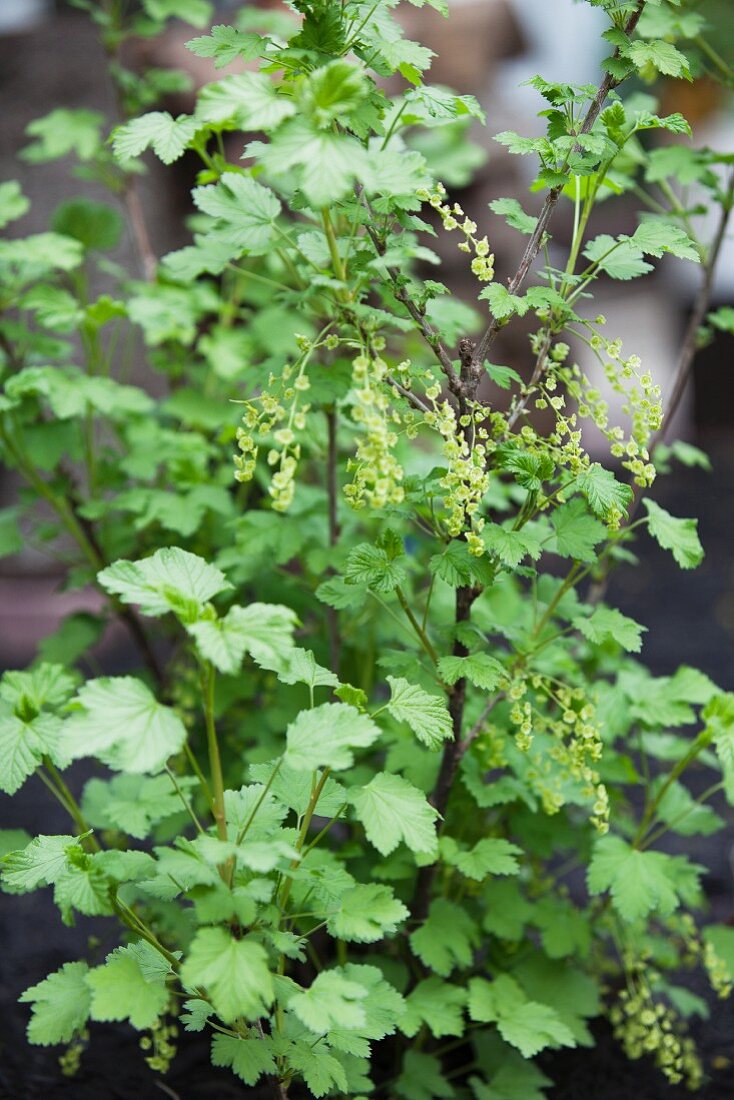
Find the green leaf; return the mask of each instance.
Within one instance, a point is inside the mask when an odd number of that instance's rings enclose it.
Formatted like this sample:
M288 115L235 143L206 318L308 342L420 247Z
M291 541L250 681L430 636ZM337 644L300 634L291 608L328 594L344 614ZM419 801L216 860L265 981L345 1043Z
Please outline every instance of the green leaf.
M576 1046L576 1041L571 1031L550 1006L530 1000L516 981L508 975L504 974L491 983L479 978L472 979L469 984L469 1014L473 1020L483 1023L496 1023L499 1033L505 1041L518 1049L525 1058L531 1058L547 1047Z
M441 857L449 864L458 868L464 876L479 881L490 875L516 875L521 871L516 857L523 855L522 849L503 838L486 837L477 842L471 849L462 849L452 837L441 837L440 845Z
M679 904L678 895L682 886L688 885L680 878L682 867L676 858L660 852L635 850L620 837L608 835L597 841L592 859L588 869L587 882L589 892L594 895L610 890L613 905L625 921L634 922L643 918L652 910L666 916L673 912ZM687 865L695 872L695 866Z
M195 640L200 653L226 675L237 673L246 652L261 666L279 672L281 679L288 674L294 653L293 632L297 623L297 617L291 609L278 605L255 603L246 608L233 606L223 619L203 619L190 625L188 630ZM282 682L297 682L286 679Z
M19 998L20 1003L29 1003L32 1007L27 1033L30 1042L39 1045L50 1045L70 1042L76 1033L83 1029L88 1019L91 1005L91 995L86 980L89 968L84 960L67 963L39 983L26 989Z
M463 1010L467 1002L467 993L464 989L443 981L436 975L419 982L407 998L406 1011L400 1021L399 1028L407 1037L412 1037L418 1033L422 1024L426 1025L435 1039L447 1036L461 1036L465 1028Z
M89 680L80 690L75 701L77 708L65 722L62 732L62 749L70 760L94 755L115 770L139 773L162 771L169 757L183 748L187 736L184 724L172 709L159 703L145 685L135 678L127 676Z
M363 586L378 592L390 592L403 583L406 576L405 568L400 559L383 548L365 543L359 545L350 552L344 576L347 584Z
M19 509L15 507L0 509L0 557L10 556L19 552L24 546L23 536L19 524Z
M109 897L110 882L100 864L79 847L67 850L67 864L61 873L57 875L54 885L54 900L60 909L63 923L69 925L74 923L74 910L88 916L107 915L113 912Z
M228 1067L248 1086L254 1085L263 1074L273 1075L277 1074L273 1041L268 1036L255 1032L249 1032L247 1038L215 1033L212 1040L211 1057L212 1065Z
M509 226L527 235L531 235L534 231L537 224L537 218L526 214L517 200L513 198L499 198L489 203L490 209L496 214L504 217Z
M78 240L89 251L105 251L114 249L120 241L124 226L123 218L114 207L86 199L73 199L61 204L54 213L52 227L56 232Z
M389 855L402 841L415 853L435 854L437 847L435 825L438 813L428 802L422 792L400 776L383 772L377 774L366 786L348 791L348 799L354 807L357 818L363 824L368 840L384 856Z
M611 639L628 652L640 652L642 645L641 634L648 629L615 609L604 607L597 607L589 618L578 616L572 620L573 625L588 639L595 644L602 644Z
M343 703L327 703L309 710L302 711L287 728L285 764L297 771L312 771L317 768L328 766L333 770L343 770L352 766L354 759L354 750L371 746L380 735L379 727L366 715L362 714L355 708Z
M41 763L45 755L57 763L61 761L61 735L62 721L54 714L36 714L26 719L18 716L7 702L0 700L0 790L10 795L14 794Z
M723 693L711 699L702 712L702 718L705 723L705 733L711 736L722 768L726 797L730 804L734 805L734 693Z
M544 1075L534 1062L530 1062L506 1045L502 1044L502 1063L491 1078L490 1084L486 1084L475 1077L469 1078L475 1100L546 1100L546 1088L553 1083Z
M652 678L640 669L623 671L619 676L619 683L625 694L630 699L632 715L654 728L665 726L678 726L692 723L696 717L691 704L701 705L707 703L719 690L707 676L695 670L682 666L673 677Z
M338 677L328 669L318 664L312 651L303 649L299 647L284 648L278 659L277 675L280 682L288 684L304 683L311 689L322 686L340 688ZM353 689L348 685L341 685L342 690L353 692L359 689ZM344 702L351 702L351 699L343 698Z
M388 676L387 681L390 687L391 696L386 708L397 721L405 722L413 730L419 741L433 749L437 749L443 741L450 738L453 732L450 716L443 698L425 691L416 685L412 685L405 679Z
M529 305L523 297L511 294L502 283L492 283L479 294L479 298L489 301L492 314L497 321L505 321L515 314L522 316L527 312Z
M361 176L367 157L361 145L354 139L327 131L314 129L305 117L288 120L275 134L270 144L252 142L246 149L247 155L256 156L268 175L280 177L287 173L294 173L296 184L303 192L310 205L319 208L337 202L350 194L355 180Z
M10 180L0 183L0 230L11 222L19 219L25 215L30 207L30 201L22 192L19 182L14 180Z
M460 679L466 679L476 687L489 692L495 691L502 679L506 677L506 671L501 662L487 654L481 653L475 653L464 657L448 656L443 657L439 660L438 671L444 681L449 685L453 685Z
M81 805L85 818L93 827L103 829L120 829L136 839L143 839L149 835L153 826L183 810L180 798L168 775L148 776L121 774L108 781L95 778L88 781L84 788ZM177 776L177 782L184 792L191 790L197 781L191 776Z
M409 911L394 895L390 887L374 884L356 886L343 894L338 911L327 919L327 928L330 934L338 939L354 942L373 943L396 931L398 925L409 916Z
M443 1075L440 1061L437 1056L409 1049L403 1057L403 1071L396 1084L396 1094L406 1100L435 1100L435 1098L451 1098L455 1096L455 1091L449 1080Z
M582 252L584 256L598 265L598 269L615 279L625 281L641 276L654 269L642 258L644 253L629 240L616 240L607 234L601 234L588 243Z
M607 531L603 524L589 513L583 500L576 497L552 512L551 520L555 533L555 541L551 548L555 552L565 557L584 562L594 562L597 556L595 547L607 537Z
M457 966L463 968L470 965L478 942L477 930L474 922L465 909L439 897L431 903L428 916L423 925L410 935L411 950L431 970L443 977L447 977Z
M694 244L683 229L676 225L662 219L648 218L637 229L630 239L631 243L645 253L659 258L668 253L684 259L689 259L695 262L700 262L700 256Z
M286 119L295 114L296 108L292 98L278 94L271 78L265 73L249 72L227 77L216 83L207 85L200 91L197 102L195 117L206 122L222 123L227 122L244 131L269 131L276 128Z
M345 1093L349 1087L344 1069L338 1060L324 1049L323 1044L315 1044L310 1040L306 1042L296 1042L288 1050L288 1061L290 1068L301 1074L310 1092L318 1098L335 1091Z
M723 306L708 314L707 321L720 331L734 333L734 307L728 306Z
M26 133L36 140L24 148L20 154L23 159L31 163L42 163L61 158L73 152L80 161L90 161L98 151L101 141L101 129L105 122L104 116L98 112L81 109L71 110L59 107L42 118L34 119L26 128Z
M215 68L220 69L238 59L245 61L255 60L263 50L265 40L259 35L240 31L231 26L219 24L212 27L209 34L192 39L185 43L186 48L199 57L213 57Z
M513 383L520 386L524 383L521 377L514 369L503 365L493 364L485 361L485 368L490 379L500 388L508 391Z
M682 836L704 835L709 836L724 827L724 822L710 806L696 801L686 787L682 783L674 782L667 787L657 805L656 814L660 821L665 823L671 830ZM660 788L666 780L662 776L651 785L650 793L653 797L658 794ZM731 719L734 726L734 705L733 705ZM711 714L711 703L706 709ZM731 768L727 767L725 774L731 772ZM731 761L734 765L734 752ZM705 710L703 718L707 719Z
M224 1023L231 1023L241 1016L249 1020L256 1020L265 1014L274 997L272 979L268 966L267 955L263 947L252 939L234 939L223 927L201 928L194 938L181 969L181 980L188 989L205 988L218 1015Z
M317 1034L325 1034L333 1027L357 1029L366 1023L365 1009L361 1002L366 998L368 991L362 984L348 979L336 971L325 970L319 973L309 988L292 995L288 1002L288 1007L306 1027Z
M593 462L576 480L575 486L585 497L593 513L605 522L616 525L625 514L633 496L632 490L629 485L617 481L612 472Z
M690 68L686 57L671 43L661 39L647 41L637 40L625 47L624 55L640 69L650 65L662 74L691 80Z
M12 893L24 893L55 882L67 867L67 852L78 846L78 838L66 835L47 836L39 834L23 849L9 853L2 857L2 883L4 891Z
M648 512L649 531L663 549L669 549L677 563L683 570L697 567L703 559L704 553L698 536L696 519L680 519L672 516L658 504L646 497L643 502Z
M91 992L91 1018L102 1022L128 1020L136 1030L150 1029L165 1012L169 996L164 980L154 981L144 975L134 954L127 948L120 948L107 956L105 964L89 971L86 980Z
M222 572L196 555L175 547L158 549L152 556L136 561L119 560L100 572L97 579L105 590L119 596L124 603L137 604L145 615L159 616L172 611L185 623L193 622L198 618L204 605L217 594L231 587Z
M209 234L210 239L227 241L236 250L244 250L257 256L265 252L273 235L275 222L281 210L281 204L272 191L258 183L250 175L227 173L224 179L215 185L195 188L192 194L196 207L216 220L215 228Z
M441 554L434 555L430 561L430 568L433 573L454 588L470 584L472 576L470 555L466 543L462 540L451 540Z
M198 1032L203 1031L213 1012L212 1006L206 1001L199 998L192 998L183 1002L182 1006L186 1011L181 1014L179 1018L187 1032Z
M330 126L334 120L340 120L358 105L367 93L368 88L361 69L344 59L338 58L320 67L310 74L302 93L304 109L312 115L317 125L323 128Z
M515 569L525 557L529 556L535 560L540 557L541 548L537 540L528 529L518 530L503 527L494 523L488 523L483 529L481 535L483 541L488 550L499 559L499 561L509 569Z
M114 154L120 160L128 160L139 156L150 147L163 163L168 165L180 158L196 133L199 124L196 119L186 115L180 115L175 119L167 112L156 111L141 116L114 130L112 142Z
M181 19L194 26L205 26L210 22L212 14L212 5L210 0L142 0L143 8L148 15L157 20L165 20L171 18Z

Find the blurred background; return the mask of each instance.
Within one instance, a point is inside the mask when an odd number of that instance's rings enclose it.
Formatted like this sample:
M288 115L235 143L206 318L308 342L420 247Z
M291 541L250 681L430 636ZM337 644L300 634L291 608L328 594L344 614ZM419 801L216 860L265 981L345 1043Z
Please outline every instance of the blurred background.
M656 675L670 674L681 664L694 664L729 691L734 685L734 336L717 332L697 356L691 383L672 432L709 454L713 470L679 467L657 483L652 494L676 516L697 516L706 559L696 572L681 572L670 557L643 537L638 544L639 567L620 570L613 579L609 600L649 628L642 655ZM536 115L545 105L534 89L520 85L535 74L569 83L598 80L604 13L574 0L451 0L452 17L448 22L429 9L405 8L406 34L423 42L438 53L429 78L480 98L489 122L471 135L485 152L469 187L457 182L449 191L489 236L502 280L514 271L523 242L487 210L488 201L499 196L517 196L530 213L541 204L537 195L529 195L525 162L491 140L491 135L509 128L532 136L545 129ZM57 108L88 108L115 118L114 94L106 74L106 60L89 15L60 0L0 0L0 180L17 179L33 205L16 230L19 235L46 230L55 206L76 194L100 200L108 196L94 183L71 173L69 160L35 164L17 154L28 144L27 124ZM74 956L94 922L75 929L60 929L55 914L43 915L37 895L7 899L0 895L0 934L6 949L0 973L0 1004L12 1022L0 1042L5 1048L6 1067L0 1061L0 1096L93 1097L144 1095L125 1084L125 1051L115 1045L120 1092L107 1076L64 1084L58 1076L55 1052L32 1051L33 1073L20 1093L12 1070L14 1046L23 1044L24 1014L10 1007L30 976L46 972L33 954L51 955L49 969ZM622 337L626 354L636 353L666 392L700 275L695 265L673 260L639 283L600 285L596 309L607 316L609 332ZM59 591L61 577L55 564L30 548L0 562L0 667L22 667L35 657L37 644L69 611L97 607L94 593ZM140 187L155 252L160 255L189 242L184 223L195 164L185 159L168 170L153 162ZM734 150L733 104L717 84L704 78L693 85L673 80L650 89L662 99L662 115L680 109L693 124L695 144ZM183 44L198 31L174 22L162 41L140 43L128 60L131 67L152 65L187 70L192 87L214 78L210 63L187 52ZM16 800L0 800L0 826L63 831L65 822L30 783ZM699 852L712 871L709 891L717 920L734 915L734 892L729 850L718 841L718 849ZM637 205L633 197L611 200L600 211L594 232L633 232ZM734 239L725 244L711 305L731 304L734 297ZM715 27L714 40L734 42L731 0L709 0L702 5ZM516 327L501 341L500 361L522 372L528 359L526 333ZM452 242L442 246L450 270L442 276L463 297L476 299ZM189 1076L181 1097L243 1095L211 1073L197 1085ZM125 667L124 635L109 631L99 661L111 672ZM571 238L571 208L561 204L551 229L559 251ZM131 241L125 238L113 259L134 272L137 262ZM164 105L174 113L191 108L191 93L179 92ZM214 23L230 21L241 4L219 3ZM0 471L0 504L10 503L15 487ZM710 1032L732 1026L730 1009ZM638 1096L654 1096L639 1078ZM591 370L580 349L574 349L583 368ZM141 1061L133 1039L131 1066ZM692 847L709 843L696 837Z

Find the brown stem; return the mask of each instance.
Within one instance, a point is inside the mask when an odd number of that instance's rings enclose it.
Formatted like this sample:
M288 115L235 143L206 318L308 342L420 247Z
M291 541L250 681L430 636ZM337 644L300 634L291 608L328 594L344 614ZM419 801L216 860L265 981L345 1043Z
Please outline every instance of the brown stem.
M124 199L131 231L138 257L145 279L150 282L155 278L158 262L150 240L139 191L138 180L133 177L128 177L125 184Z
M730 176L725 199L722 203L719 221L715 235L711 243L704 267L703 278L697 294L684 337L676 367L673 386L665 414L665 424L657 434L651 447L665 438L677 411L686 388L697 349L698 331L703 322L709 306L717 263L726 236L726 232L734 201L734 171Z
M516 294L523 284L534 261L541 249L546 231L562 191L562 187L554 187L549 191L539 215L535 228L526 246L517 271L508 284L509 294ZM622 83L607 71L585 116L579 134L585 134L590 132L601 111L610 91ZM488 355L489 349L499 331L503 326L503 322L494 317L478 344L476 350L476 359L481 365ZM641 0L637 9L628 19L623 30L626 35L632 34L645 6L646 0ZM579 152L580 146L575 144L571 153ZM617 58L620 54L617 48L613 56Z
M545 371L546 360L553 337L552 333L548 331L539 350L532 375L522 395L508 418L506 432L506 436L511 433L517 421L525 410L536 387Z
M387 273L393 285L393 292L397 300L402 303L415 323L418 329L434 353L448 380L452 392L457 393L461 384L453 364L452 355L442 340L439 333L426 318L425 311L412 300L402 281L402 277L398 269L386 266ZM383 256L386 250L385 244L371 225L367 223L366 230L379 256ZM357 186L356 191L358 197L374 221L375 215L363 191ZM401 389L393 381L394 388Z

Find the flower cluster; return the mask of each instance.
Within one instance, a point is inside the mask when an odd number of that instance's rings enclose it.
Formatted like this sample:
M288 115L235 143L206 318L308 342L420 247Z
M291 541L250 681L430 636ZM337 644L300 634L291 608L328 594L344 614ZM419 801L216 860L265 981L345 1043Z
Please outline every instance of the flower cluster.
M464 416L458 417L456 411L447 400L439 401L440 387L437 383L426 390L426 397L433 409L425 414L425 422L439 433L443 441L441 450L446 463L446 471L439 482L444 494L444 504L447 511L445 522L447 533L453 537L464 533L470 552L476 556L481 556L486 552L480 534L485 522L479 511L481 502L488 489L490 478L487 459L489 432L476 418L484 413L479 406Z
M405 472L393 453L398 437L396 430L402 423L400 415L391 405L386 389L387 365L379 355L363 353L354 359L352 379L352 420L361 429L354 458L349 461L348 469L354 472L352 482L345 487L344 492L354 509L366 506L381 508L391 504L400 504L404 498L403 479ZM406 362L397 368L399 373L410 365Z
M633 1060L652 1054L659 1069L673 1085L684 1081L692 1091L701 1086L703 1071L693 1040L682 1032L684 1026L678 1015L672 1008L654 1000L649 981L656 973L640 961L632 964L628 972L628 989L622 991L609 1013L615 1036L621 1043L628 1057Z
M59 1066L64 1077L73 1077L78 1073L81 1065L81 1059L89 1041L89 1031L85 1028L74 1037L59 1058Z
M145 1060L149 1067L159 1073L166 1073L177 1051L176 1040L178 1033L178 1026L174 1023L167 1023L160 1018L154 1025L149 1036L141 1037L139 1045L145 1053Z
M642 487L650 487L655 477L655 469L651 462L648 447L653 436L660 428L663 416L660 387L654 383L650 373L642 371L641 360L635 355L623 358L621 340L610 341L595 329L588 343L601 362L606 377L613 390L623 396L622 412L631 419L631 427L627 435L621 425L609 425L609 409L599 390L575 363L559 372L569 394L577 403L579 417L591 420L609 441L611 454L622 461L622 466L630 471L636 484ZM604 317L598 317L596 323L604 323Z
M474 255L471 265L472 273L482 282L491 282L494 277L494 254L490 252L490 247L487 237L477 239L477 224L466 216L461 206L457 203L450 205L444 201L446 197L446 191L443 185L439 183L433 193L421 188L417 193L418 198L430 204L441 216L444 229L450 232L458 229L465 238L457 245L460 251Z
M274 469L269 489L275 511L286 511L293 499L295 487L294 480L301 449L295 433L304 429L310 405L302 403L304 394L311 387L305 369L313 347L306 337L299 337L302 355L295 364L285 366L280 377L270 373L267 388L259 397L246 402L242 423L236 434L239 453L234 455L235 479L241 482L248 482L253 478L260 446L268 436L273 440L267 455L268 465Z
M595 708L580 688L572 689L551 677L535 674L528 680L522 676L515 677L508 691L508 698L511 702L510 719L516 728L515 745L529 756L530 766L527 775L540 797L546 814L555 814L566 802L569 783L578 789L580 798L592 804L591 822L602 835L609 830L609 804L608 793L593 765L602 757L601 734L595 722ZM546 735L537 751L533 749L535 731ZM531 687L533 692L532 698L525 698Z
M719 998L724 999L730 996L734 987L734 980L724 960L720 957L711 943L707 941L703 946L703 963L713 990Z

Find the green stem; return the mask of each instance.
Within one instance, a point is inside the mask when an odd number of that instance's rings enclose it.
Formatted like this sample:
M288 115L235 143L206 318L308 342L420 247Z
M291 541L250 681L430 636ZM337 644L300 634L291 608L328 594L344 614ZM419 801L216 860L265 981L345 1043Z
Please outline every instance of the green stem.
M395 592L401 607L420 641L422 646L434 665L438 664L439 657L426 632L416 618L400 586L396 586Z
M111 897L112 906L121 921L134 932L139 935L158 951L169 963L174 970L178 970L180 964L178 959L162 945L155 935L133 911L115 895Z
M347 270L339 252L337 237L327 208L323 208L321 212L323 226L334 271L340 282L347 284ZM351 295L346 285L337 292L337 296L340 302L345 303L351 301Z
M693 39L695 44L722 74L730 82L734 76L734 71L715 49L700 35Z
M666 793L689 766L711 742L711 731L703 730L696 738L685 756L676 764L643 814L637 831L633 840L632 847L638 849L650 827L653 823L658 809Z
M281 767L283 761L281 757L271 773L262 791L245 824L237 835L236 844L239 845L244 839L251 826Z
M305 850L304 857L314 848L319 844L322 839L326 836L332 827L338 820L348 804L344 802L338 809L336 813L309 844Z
M655 843L666 833L673 829L692 812L695 807L703 805L707 800L725 788L725 782L719 781L708 788L697 798L680 814L670 822L665 824L661 824L657 829L650 833L646 839L638 845L638 850L643 850Z
M216 823L218 838L226 843L228 838L225 813L223 772L214 716L216 674L213 665L207 661L202 678L202 685L211 785L212 795L212 812Z
M190 803L183 792L177 780L175 775L167 764L165 770L169 777L186 811L192 820L198 832L204 833L205 831Z
M81 834L91 834L84 837L84 843L94 851L101 851L101 846L95 837L91 835L92 831L81 810L77 801L60 774L48 756L42 756L43 770L38 768L37 773L49 790L57 799L72 819Z
M295 845L295 850L300 854L303 848L317 804L330 773L328 766L314 785L308 805L302 820L298 838ZM284 882L279 903L280 911L284 914L291 890L293 881L292 875L288 874ZM300 858L292 861L290 865L290 871L294 870L300 862Z
M213 804L213 797L211 788L188 742L184 745L184 751L189 762L199 782L206 799L209 804Z

